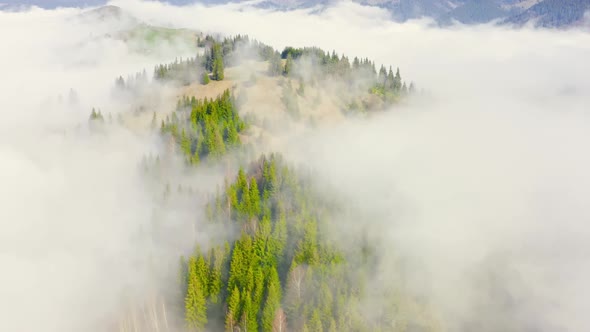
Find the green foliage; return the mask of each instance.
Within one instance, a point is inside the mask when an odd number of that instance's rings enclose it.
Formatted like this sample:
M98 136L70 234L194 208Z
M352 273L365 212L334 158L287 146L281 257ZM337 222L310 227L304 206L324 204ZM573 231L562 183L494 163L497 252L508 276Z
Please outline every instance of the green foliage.
M277 270L274 267L270 269L270 273L267 288L267 294L265 304L262 311L262 326L264 331L273 332L273 324L277 313L280 308L281 302L281 287L279 278Z
M225 154L228 150L241 145L239 134L245 129L245 124L238 114L233 98L227 89L223 94L215 99L208 99L198 100L185 97L180 100L176 111L161 124L160 130L162 134L170 135L181 151L189 164L197 164L202 160L209 157L216 158Z
M221 48L221 44L217 43L214 43L212 49L211 54L212 60L212 66L211 70L213 79L219 81L224 79L224 68L223 53Z
M238 287L234 287L228 300L227 308L227 312L225 320L225 325L226 331L234 331L234 326L236 326L238 321L237 317L239 317L240 313L240 302L241 304L240 293Z
M204 73L203 73L201 82L204 86L205 85L209 84L210 80L209 74L206 72Z
M169 64L159 64L154 69L154 80L162 82L179 82L185 85L187 85L194 81L196 81L200 78L201 66L203 62L203 58L200 56L196 56L196 57L185 59L180 58ZM119 81L117 85L122 85Z
M291 57L294 59L296 59L300 57L303 53L303 51L302 49L298 49L291 47L286 47L282 52L281 54L281 58L286 59L290 56Z
M374 62L366 58L362 59L356 57L351 61L346 55L339 55L334 51L328 52L316 47L295 48L287 46L280 55L285 61L282 72L286 76L300 78L300 83L296 93L301 96L305 96L305 85L309 83L312 87L319 82L336 80L341 86L340 93L345 105L351 105L345 107L344 111L349 114L366 111L366 107L355 107L351 102L352 98L360 99L359 92L369 93L380 98L384 102L378 103L368 103L370 110L380 105L386 107L399 101L404 96L415 91L408 88L403 81L398 68L395 73L390 66L388 71L383 65L377 73ZM289 113L298 118L298 107L291 87L287 86L283 91L282 99ZM312 73L312 77L298 77L293 70L301 61L305 61L305 66L311 66L307 72ZM279 61L275 58L271 58L268 72L272 75L278 75Z
M188 330L198 331L202 330L207 323L206 289L206 284L202 280L206 278L207 272L203 269L205 268L200 261L202 257L197 258L191 257L188 264L188 281L187 290L185 298L185 318Z
M187 325L194 329L202 328L207 321L212 330L224 325L226 331L276 331L276 324L287 325L290 331L383 331L392 329L392 319L396 320L396 328L408 322L409 315L400 311L400 298L391 296L391 305L386 303L379 317L366 318L358 299L365 296L373 252L368 243L348 249L355 251L352 256L346 255L330 241L324 230L331 225L330 213L334 213L332 205L316 192L306 178L300 177L276 155L264 156L246 168L239 169L233 182L211 200L208 218L212 223L224 222L224 227L240 230L241 236L223 248L215 247L205 257L198 250L189 259L188 284L185 296ZM434 327L426 324L429 316L420 311L423 316L420 321L425 331L435 331ZM409 301L411 307L421 308L418 304ZM209 285L206 291L201 285Z

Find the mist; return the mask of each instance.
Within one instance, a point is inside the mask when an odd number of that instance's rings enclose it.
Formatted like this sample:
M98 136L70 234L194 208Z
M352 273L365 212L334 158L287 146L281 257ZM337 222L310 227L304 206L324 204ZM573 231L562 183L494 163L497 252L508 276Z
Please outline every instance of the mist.
M0 161L2 165L3 183L0 195L2 202L0 229L0 260L2 264L0 280L0 331L102 331L115 324L127 302L143 297L155 286L149 260L170 254L177 262L180 252L168 242L155 250L150 233L157 194L138 172L142 156L161 151L161 142L155 136L132 130L118 124L117 119L133 111L129 101L115 98L112 93L116 77L153 69L154 65L187 54L177 51L185 46L162 45L158 54L137 53L131 46L107 35L122 29L121 22L103 22L79 15L82 10L72 9L48 10L33 9L23 12L0 12L0 36L2 43L0 115ZM162 215L178 224L193 222L196 217L187 206L170 211L164 206L159 208ZM93 130L87 125L91 108L101 109L109 126L103 130ZM157 91L162 100L161 108L173 107L175 99L167 106L167 96L173 95L161 86ZM183 236L176 234L177 243L182 242Z
M590 138L590 77L590 34L583 28L562 31L526 28L518 29L488 25L435 28L429 20L392 23L386 11L341 1L316 13L309 10L278 12L253 8L247 4L175 6L145 1L110 1L140 20L159 25L226 34L247 34L276 48L317 46L351 56L367 57L401 69L403 76L429 93L369 118L323 124L303 134L291 134L275 148L288 159L315 170L317 181L347 197L360 211L372 216L361 222L343 217L341 228L333 230L335 238L366 229L380 250L379 269L371 283L372 293L362 302L369 310L380 305L379 289L402 279L407 291L431 303L449 331L582 331L590 329L584 310L589 307L590 254L587 198L590 193L590 158L585 151ZM79 13L79 9L35 10L14 13L0 12L0 35L3 45L1 90L0 159L6 178L0 191L4 207L0 213L0 261L4 262L0 282L1 329L13 331L51 331L98 330L118 312L122 290L144 291L152 280L139 278L146 270L145 243L133 240L150 219L154 199L137 173L137 163L145 153L159 149L159 141L151 135L139 135L117 127L98 137L75 125L86 122L92 106L124 113L127 109L109 95L115 77L153 68L154 64L183 54L167 47L156 57L134 53L118 40L95 38L97 23L80 22L73 30L65 19ZM168 212L187 220L200 209L193 202L188 212L177 206ZM78 103L67 103L70 88L76 91ZM101 31L117 28L101 22ZM155 252L169 248L148 247ZM199 241L207 242L206 232Z

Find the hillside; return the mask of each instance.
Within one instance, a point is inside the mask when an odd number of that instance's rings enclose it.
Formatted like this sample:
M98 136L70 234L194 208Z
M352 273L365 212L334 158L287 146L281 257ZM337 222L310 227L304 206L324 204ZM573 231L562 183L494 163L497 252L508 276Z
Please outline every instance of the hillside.
M117 78L115 86L120 102L134 110L121 118L119 122L138 133L147 131L160 136L164 149L157 155L145 156L141 163L145 176L156 183L155 193L164 206L197 197L202 189L197 185L179 181L177 172L222 166L226 175L215 196L209 196L201 210L205 211L206 227L223 227L228 234L237 234L219 243L205 245L197 240L182 251L191 253L180 258L179 276L165 285L174 292L158 292L148 301L134 303L119 322L119 330L158 331L159 319L166 318L166 324L185 327L189 330L265 331L284 330L287 325L290 331L341 331L355 329L389 329L394 325L387 315L405 317L397 323L438 332L437 321L427 305L403 292L398 284L385 289L389 296L381 318L367 317L357 305L371 287L365 280L369 278L375 259L369 244L351 248L329 239L332 235L327 229L339 213L340 200L324 197L310 183L309 174L296 168L275 152L289 140L304 134L316 126L333 124L349 118L366 117L395 108L415 91L414 84L404 82L398 69L378 67L370 60L322 50L316 47L296 48L288 47L280 52L245 35L218 39L209 35L196 39L200 52L194 57L155 66L152 80L145 73ZM98 130L113 125L106 109L93 110L89 120L92 128ZM153 91L173 90L168 100L158 104L145 100ZM150 316L139 320L132 317L137 308L148 308ZM156 217L153 225L155 233L167 227ZM170 167L179 158L182 165L180 170ZM355 236L353 240L363 244L363 238Z
M164 51L176 52L178 54L195 53L197 50L196 40L200 35L198 32L187 29L179 29L155 26L142 22L117 6L108 5L92 9L86 10L72 18L73 21L80 21L85 24L92 24L96 26L97 35L93 39L99 39L105 36L122 41L131 51L144 54L161 53Z

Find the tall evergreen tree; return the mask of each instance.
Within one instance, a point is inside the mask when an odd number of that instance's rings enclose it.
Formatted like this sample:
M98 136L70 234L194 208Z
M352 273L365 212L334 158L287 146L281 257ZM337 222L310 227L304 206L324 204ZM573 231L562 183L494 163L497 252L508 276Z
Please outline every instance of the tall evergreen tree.
M199 274L196 258L192 257L189 262L187 293L185 299L185 318L188 329L192 331L201 331L207 323L207 316L206 295L205 286L201 281L202 277Z
M262 311L262 323L263 331L268 332L272 332L276 316L280 307L281 300L280 283L279 277L276 268L272 267L270 270L270 272L267 289L267 294L265 304Z
M224 73L223 52L221 46L219 43L214 43L213 47L212 48L212 73L213 79L219 81L224 79Z
M239 309L240 301L240 294L239 290L237 286L235 286L232 291L228 301L227 314L226 312L225 327L226 331L233 332L236 325L238 321L237 317L238 318L240 314L240 307Z

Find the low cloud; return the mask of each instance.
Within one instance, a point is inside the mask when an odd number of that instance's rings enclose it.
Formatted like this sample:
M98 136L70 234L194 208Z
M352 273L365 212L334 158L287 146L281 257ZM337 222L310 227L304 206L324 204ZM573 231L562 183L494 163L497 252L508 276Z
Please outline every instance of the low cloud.
M152 136L130 131L117 125L117 115L129 109L128 102L111 97L115 78L146 69L151 72L154 65L164 59L168 62L182 54L167 52L165 47L157 56L138 53L108 34L121 28L111 22L104 23L81 20L78 9L43 10L33 9L23 12L0 12L0 36L3 46L0 110L0 160L4 176L0 196L3 206L0 212L0 259L3 263L0 278L0 309L3 318L0 324L0 331L103 331L119 317L118 310L125 302L143 294L151 286L153 274L148 263L158 255L166 256L166 249L179 249L172 246L161 246L157 252L144 234L150 231L156 197L138 171L143 155L158 152L160 143ZM112 117L113 124L103 131L90 130L87 124L92 107L101 108L106 120ZM182 209L175 209L173 219L176 224L194 222L195 216ZM157 91L164 101L168 90L161 88ZM162 214L168 212L166 207L162 207ZM181 251L173 254L176 259Z
M409 291L432 304L449 330L582 331L590 328L584 312L588 306L589 248L588 241L590 210L585 202L590 188L590 159L584 151L590 135L587 107L590 103L590 34L578 28L566 31L505 28L489 25L434 28L428 20L391 23L388 12L341 1L312 15L308 10L281 12L252 8L247 4L175 6L146 1L110 1L141 20L156 24L231 34L247 34L280 49L286 46L315 46L400 67L403 78L427 90L430 98L412 100L364 120L344 121L293 137L281 149L288 159L313 167L327 185L337 189L374 217L360 224L344 221L343 230L368 229L383 254L373 287L385 285L401 275ZM80 11L75 9L48 11L36 9L19 13L0 13L0 35L3 45L1 92L0 156L7 178L0 191L5 207L1 212L0 260L6 262L0 281L0 308L6 315L0 326L4 330L91 330L115 309L120 293L141 271L127 262L143 259L142 246L130 240L150 216L152 199L136 173L137 162L145 152L158 148L153 139L117 129L101 138L82 130L62 132L87 119L91 106L117 105L109 96L115 77L147 69L160 60L130 52L122 42L102 37L91 42L95 25L80 24L74 29L64 20ZM72 87L80 99L76 107L57 103L57 95L67 96ZM364 302L369 307L380 301L377 294Z

